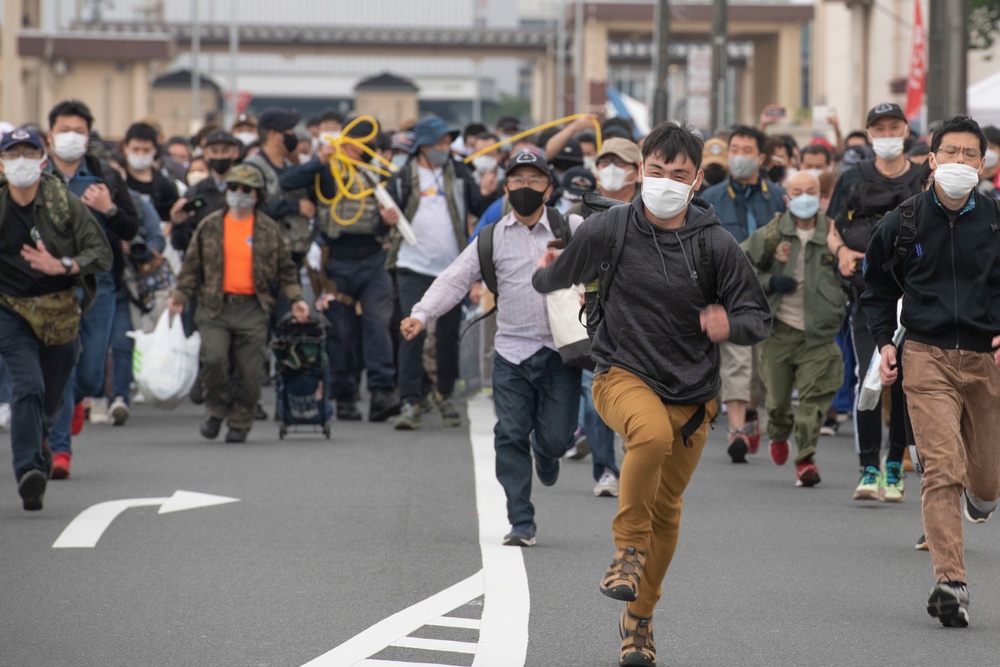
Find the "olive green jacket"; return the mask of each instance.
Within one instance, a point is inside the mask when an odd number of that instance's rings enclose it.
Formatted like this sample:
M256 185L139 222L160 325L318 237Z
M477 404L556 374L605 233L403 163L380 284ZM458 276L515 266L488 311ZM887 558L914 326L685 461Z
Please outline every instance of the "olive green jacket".
M106 234L85 205L75 195L70 192L61 177L43 171L35 199L32 214L41 239L49 253L57 258L69 257L75 261L79 268L78 280L85 296L80 308L85 313L92 304L97 292L96 275L112 269L113 254ZM0 234L6 219L7 206L10 199L10 187L5 177L0 173Z
M811 347L832 342L842 326L846 312L847 299L835 272L836 262L826 243L828 231L828 219L820 212L816 220L815 234L805 247L804 313L806 345ZM771 277L781 275L793 276L796 261L803 248L796 231L795 221L789 212L778 213L767 225L758 229L740 245L753 266L767 297L772 313L776 313L784 294L772 291L770 284Z
M211 317L219 315L223 307L224 255L224 236L223 231L226 208L208 215L197 227L185 254L181 271L171 296L177 304L186 304L191 297L198 296L198 309ZM252 269L255 292L262 309L268 313L275 303L270 286L276 282L290 302L302 298L297 269L286 246L279 224L258 209L255 213L252 248Z

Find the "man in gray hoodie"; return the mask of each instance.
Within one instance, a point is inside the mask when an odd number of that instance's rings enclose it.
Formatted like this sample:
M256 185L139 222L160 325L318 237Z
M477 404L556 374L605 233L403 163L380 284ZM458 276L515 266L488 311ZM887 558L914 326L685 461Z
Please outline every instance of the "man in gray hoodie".
M603 301L604 317L596 331L592 352L597 367L593 387L594 404L604 421L626 439L627 455L621 468L619 510L612 525L617 552L600 588L605 595L628 603L620 616L621 665L652 665L656 662L651 620L663 580L677 544L683 492L691 478L706 442L708 425L717 412L716 396L720 388L718 343L725 341L751 346L770 335L772 314L752 267L734 238L722 228L710 205L692 197L702 183L702 140L687 129L668 122L655 128L642 144L642 193L629 206L626 232L614 279ZM561 254L547 252L532 281L542 293L597 279L604 256L605 231L616 215L615 210L590 217ZM696 268L696 246L710 255L716 276L714 303L706 303Z

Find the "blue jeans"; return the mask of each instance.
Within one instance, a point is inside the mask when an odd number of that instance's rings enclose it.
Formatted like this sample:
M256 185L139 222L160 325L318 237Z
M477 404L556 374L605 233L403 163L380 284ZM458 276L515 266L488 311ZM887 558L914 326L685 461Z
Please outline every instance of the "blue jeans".
M833 402L832 407L839 413L852 413L854 409L855 383L855 373L856 361L849 318L845 318L843 325L835 340L842 353L845 368L844 381Z
M581 393L583 404L583 429L591 450L593 467L593 473L595 481L599 480L605 471L613 473L617 478L621 475L615 460L614 441L614 431L606 425L595 409L592 395L593 371L582 370Z
M360 371L356 353L360 337L361 355L369 389L391 390L395 388L395 360L390 328L393 306L392 283L385 269L385 251L380 251L368 257L355 259L330 258L325 267L326 275L336 283L338 292L358 300L362 308L361 317L357 315L354 308L333 301L325 313L330 323L329 343L331 381L328 396L352 398L357 394Z
M75 405L86 397L103 396L106 376L105 369L115 308L115 291L114 279L111 273L104 273L97 276L98 291L91 309L81 318L79 341L81 345L80 355L72 374L70 382L66 384L62 409L50 432L49 443L53 453L71 453L71 423Z
M123 290L117 293L115 300L115 309L112 325L110 346L112 355L111 397L123 397L127 405L131 405L130 388L133 378L132 364L133 360L134 341L126 335L132 328L130 300L127 292Z
M10 404L12 401L12 383L10 373L5 364L2 357L0 357L0 404Z
M513 364L498 354L494 354L493 377L493 394L497 420L495 427L496 475L506 494L508 519L512 525L534 521L534 508L530 500L532 477L532 450L538 459L551 463L563 456L573 443L573 435L577 425L578 402L580 393L580 369L565 365L556 351L544 348L520 364Z
M0 307L0 354L4 360L12 382L12 399L11 444L15 479L19 480L24 473L34 469L45 470L42 448L43 438L59 414L65 386L68 382L79 351L77 340L62 346L44 346L25 320L5 309Z

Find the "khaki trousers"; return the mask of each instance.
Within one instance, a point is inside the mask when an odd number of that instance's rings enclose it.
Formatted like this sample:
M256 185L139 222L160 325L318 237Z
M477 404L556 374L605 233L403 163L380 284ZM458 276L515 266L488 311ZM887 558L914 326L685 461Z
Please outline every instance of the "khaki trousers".
M682 442L681 429L698 409L698 405L667 405L641 378L614 366L610 371L595 376L592 390L595 407L607 425L625 438L627 452L621 467L619 509L612 526L615 544L619 549L631 546L647 554L636 601L627 605L631 613L642 618L651 616L662 593L662 583L677 546L681 518L682 496L695 470L706 442L708 425L718 409L714 400L707 407L705 421L690 439L690 448Z
M924 469L921 496L924 529L937 582L967 582L964 560L964 537L960 502L963 489L982 500L993 501L1000 497L1000 412L997 408L997 396L1000 392L1000 371L991 354L940 348L908 340L903 349L905 372L903 382L918 455Z

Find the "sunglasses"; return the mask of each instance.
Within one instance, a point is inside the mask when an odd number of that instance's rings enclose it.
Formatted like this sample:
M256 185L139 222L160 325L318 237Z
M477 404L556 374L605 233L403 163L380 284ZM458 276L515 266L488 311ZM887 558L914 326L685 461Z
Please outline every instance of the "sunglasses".
M256 191L256 188L244 184L238 183L227 183L227 187L228 191L233 192L239 191L248 194Z

